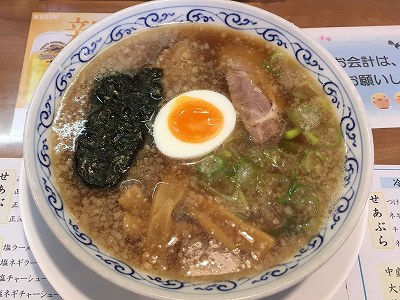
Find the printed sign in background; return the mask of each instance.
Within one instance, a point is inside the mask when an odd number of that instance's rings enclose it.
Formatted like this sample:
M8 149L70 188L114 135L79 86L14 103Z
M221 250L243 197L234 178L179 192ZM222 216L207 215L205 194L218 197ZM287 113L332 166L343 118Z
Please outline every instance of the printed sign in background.
M372 27L360 27L326 28L304 29L306 33L318 41L333 55L349 76L352 82L357 89L362 99L368 114L370 123L372 128L379 128L400 127L400 120L399 116L400 110L400 26L376 26Z
M16 109L26 108L39 81L47 67L60 51L74 38L90 26L108 15L99 13L93 14L81 13L33 13L29 32L19 88L16 105Z
M98 21L109 15L105 13L33 13L30 27L21 75L13 121L9 138L16 141L22 140L24 122L28 106L32 96L38 83L48 66L55 57L69 42L83 31Z

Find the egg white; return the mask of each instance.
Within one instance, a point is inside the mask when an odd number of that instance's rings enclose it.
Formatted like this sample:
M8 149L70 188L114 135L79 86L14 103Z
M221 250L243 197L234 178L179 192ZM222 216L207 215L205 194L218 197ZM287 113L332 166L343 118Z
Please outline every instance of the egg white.
M212 151L222 144L234 129L236 121L236 112L231 102L223 94L208 90L194 90L179 95L171 100L164 106L160 110L155 119L153 126L153 134L155 143L158 149L165 155L173 158L182 159L195 158L203 156ZM220 132L214 137L204 142L196 143L192 143L181 141L173 135L169 129L168 122L168 118L172 108L177 99L182 96L186 96L200 99L210 103L220 110L224 119Z

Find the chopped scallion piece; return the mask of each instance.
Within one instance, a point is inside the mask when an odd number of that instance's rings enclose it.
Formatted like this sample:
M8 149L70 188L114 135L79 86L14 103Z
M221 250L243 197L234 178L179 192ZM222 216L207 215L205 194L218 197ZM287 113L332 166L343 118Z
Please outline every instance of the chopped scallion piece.
M200 172L205 175L209 177L223 169L226 163L227 162L220 157L215 155L211 155L209 156L208 156L199 163L197 167Z
M314 171L322 165L322 160L320 156L319 152L313 150L309 150L308 152L307 150L302 160L302 165L307 172L311 172Z
M274 78L278 78L280 75L281 71L281 67L287 60L287 55L282 51L275 51L268 57L263 61L262 67L270 73Z
M290 140L295 138L296 137L301 133L301 129L299 127L295 127L295 128L288 130L284 132L283 136L286 140Z
M321 116L317 108L313 105L309 103L303 103L296 106L290 110L289 109L288 115L289 119L295 126L307 131L319 125Z
M309 144L313 145L317 145L319 142L319 138L313 133L309 131L304 131L303 134Z

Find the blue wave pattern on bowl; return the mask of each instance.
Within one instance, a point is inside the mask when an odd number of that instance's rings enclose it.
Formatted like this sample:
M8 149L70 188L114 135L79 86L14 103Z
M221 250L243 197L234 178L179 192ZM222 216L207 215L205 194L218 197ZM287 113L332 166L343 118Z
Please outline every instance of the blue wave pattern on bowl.
M354 111L347 94L343 94L339 82L334 73L318 55L307 45L282 28L258 17L223 8L197 5L196 7L191 6L167 7L135 14L108 26L105 30L99 31L80 44L73 53L63 61L61 71L56 72L42 97L40 112L37 118L36 137L36 164L40 166L38 173L43 193L61 225L74 238L79 242L80 247L89 253L104 265L124 276L149 286L156 286L171 290L182 290L186 293L195 294L199 291L213 292L217 293L231 291L239 287L247 288L269 282L300 267L332 238L346 218L356 196L361 174L360 165L357 157L361 157L361 137ZM172 22L197 22L219 24L260 36L265 40L285 49L296 58L296 60L313 74L338 111L342 133L345 138L347 150L345 163L344 192L335 209L328 224L315 236L289 261L251 278L245 278L209 284L196 284L174 280L170 280L147 275L106 254L84 233L80 231L79 227L64 208L63 202L54 185L51 175L51 159L49 155L49 143L48 138L55 115L55 104L62 96L82 66L107 47L136 32L137 30Z

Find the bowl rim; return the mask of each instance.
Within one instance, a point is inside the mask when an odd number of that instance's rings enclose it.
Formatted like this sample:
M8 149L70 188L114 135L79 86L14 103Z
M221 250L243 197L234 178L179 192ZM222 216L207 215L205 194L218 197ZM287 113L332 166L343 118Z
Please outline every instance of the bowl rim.
M65 231L58 223L54 226L54 216L47 204L40 201L42 192L35 180L37 176L34 161L34 152L29 150L33 145L34 126L28 126L35 123L40 102L39 98L40 90L45 88L45 84L50 81L54 71L61 69L61 62L71 51L79 46L84 38L99 31L112 21L122 21L121 17L132 11L148 9L156 8L160 5L169 4L176 6L192 6L196 7L217 6L231 10L240 10L247 14L266 15L272 23L276 21L291 29L291 33L312 47L316 54L329 64L351 99L351 103L356 107L358 124L367 126L362 129L360 125L361 140L364 141L362 165L364 177L360 182L359 187L360 194L355 198L359 202L357 210L352 209L346 220L347 226L341 229L341 234L331 239L329 249L324 248L318 255L319 260L314 260L307 263L307 270L301 272L300 277L298 272L292 272L289 276L287 282L282 286L271 289L268 294L261 292L250 296L247 291L235 291L233 295L238 295L242 299L249 299L276 293L299 282L317 269L331 257L340 248L350 235L359 219L364 208L372 179L373 161L373 147L372 134L365 109L359 94L345 72L327 50L313 40L294 24L268 11L243 3L226 0L205 0L201 2L180 0L156 0L131 6L110 15L93 25L80 35L68 43L45 72L33 96L28 108L25 123L23 145L23 158L25 165L26 176L34 201L46 223L67 250L86 266L120 286L147 296L176 299L177 294L161 296L154 292L150 292L148 288L135 283L130 283L107 277L110 270L99 263L91 264L94 260L90 254L85 251L81 251L81 247L75 243L71 243L71 238L65 235ZM306 268L300 266L300 270Z

